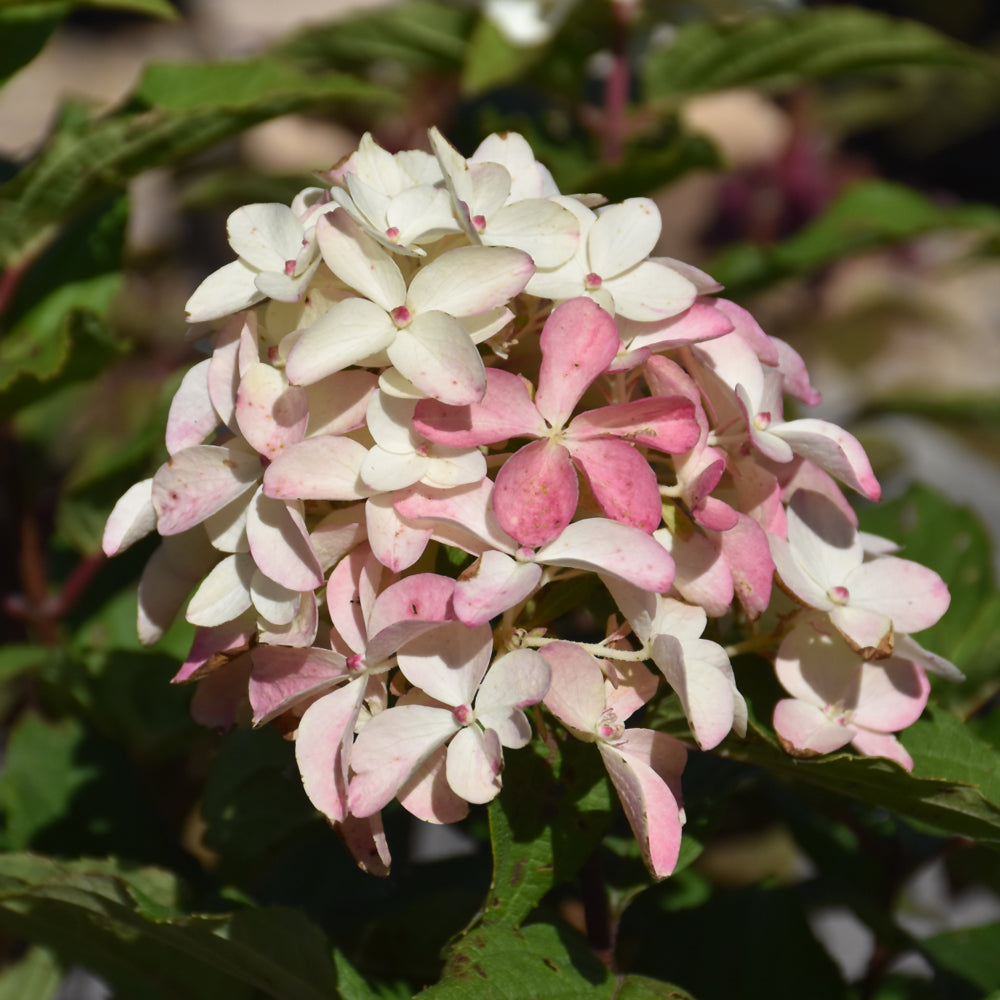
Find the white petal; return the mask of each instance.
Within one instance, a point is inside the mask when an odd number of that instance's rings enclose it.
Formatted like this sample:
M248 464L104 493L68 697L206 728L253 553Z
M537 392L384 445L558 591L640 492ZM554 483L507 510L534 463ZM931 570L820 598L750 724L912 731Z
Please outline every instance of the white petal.
M257 271L238 260L219 268L200 283L186 303L185 310L188 322L192 323L218 319L247 308L263 300L266 296L256 288L255 281Z
M522 291L534 271L534 265L528 255L518 250L500 247L459 247L446 253L419 271L410 284L407 301L415 311L440 310L456 317L473 316L506 304L513 297Z
M480 355L457 319L443 312L433 311L418 314L407 328L399 331L388 349L388 355L394 366L425 395L455 405L464 405L481 400L485 390L485 369Z
M282 271L287 261L296 259L301 251L304 231L301 223L287 205L276 203L259 203L241 207L232 213L226 221L230 244L239 257L258 270Z
M502 754L497 736L491 729L484 732L473 724L463 728L452 740L448 748L446 770L448 784L457 795L469 802L481 804L491 801L499 793L502 783L500 777L502 765Z
M251 557L245 554L235 554L223 559L209 574L198 588L189 602L186 614L186 619L194 625L213 626L234 619L251 605L250 586L256 568Z
M648 257L659 237L661 229L660 212L650 198L630 198L619 204L608 206L597 211L597 218L588 236L587 249L591 270L606 280L620 274Z
M399 268L391 256L344 211L338 210L320 218L316 228L316 237L325 262L332 272L349 286L388 312L404 303L405 285Z
M153 531L156 526L156 514L152 501L152 479L146 479L133 485L116 503L105 526L102 542L102 549L106 555L112 556L124 551L137 541Z
M187 447L199 444L214 431L220 422L209 393L209 373L213 359L207 358L197 364L186 373L171 402L167 423L165 443L169 454L173 455Z

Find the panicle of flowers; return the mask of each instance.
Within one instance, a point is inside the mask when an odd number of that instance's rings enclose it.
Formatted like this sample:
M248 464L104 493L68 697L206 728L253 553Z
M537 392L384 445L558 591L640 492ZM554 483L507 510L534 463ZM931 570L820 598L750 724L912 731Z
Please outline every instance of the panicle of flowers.
M180 612L196 627L194 646L174 681L198 683L192 711L206 725L275 724L294 742L305 791L368 871L386 872L391 861L379 814L394 799L421 820L449 824L499 794L505 753L527 746L542 707L556 722L543 730L596 744L653 876L665 877L675 866L684 818L680 779L688 747L665 733L628 724L655 697L676 692L696 745L704 751L747 729L747 711L729 656L747 646L770 653L787 696L775 707L773 728L787 752L806 757L846 746L913 766L894 734L918 717L928 697L927 671L961 676L909 635L933 625L948 606L947 588L934 572L894 554L893 543L863 535L838 483L874 501L881 491L860 443L839 426L814 418L785 419L782 400L819 401L799 355L718 294L721 286L692 266L652 255L660 235L660 213L647 197L608 206L596 195L563 195L520 135L493 135L467 160L432 129L429 152L387 152L366 135L355 153L288 205L256 204L235 210L227 226L235 260L207 277L188 300L190 321L219 321L210 356L188 371L173 401L165 434L169 461L123 496L108 520L103 548L113 555L153 530L163 537L140 582L138 629L143 642L155 642ZM545 615L546 597L582 574L595 574L617 613L593 642Z

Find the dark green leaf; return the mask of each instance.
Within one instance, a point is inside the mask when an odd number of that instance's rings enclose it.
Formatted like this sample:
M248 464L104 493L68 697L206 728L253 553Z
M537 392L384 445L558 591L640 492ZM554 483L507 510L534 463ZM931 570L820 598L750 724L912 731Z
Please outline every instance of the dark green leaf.
M59 8L63 14L69 7L92 7L116 10L169 20L177 19L177 11L168 0L0 0L0 10L21 8L30 9L48 9Z
M0 85L29 63L41 50L70 7L67 3L29 3L6 9L0 8Z
M47 949L35 946L18 962L6 968L0 976L0 1000L51 1000L56 996L63 974L63 969L53 953Z
M38 158L0 189L0 265L16 262L46 235L48 228L111 192L119 191L129 179L147 169L177 162L251 126L277 116L319 108L328 109L341 102L391 102L397 98L389 92L335 72L310 75L267 57L237 64L152 66L138 85L137 98L125 111L90 123L68 123L52 137Z
M990 64L983 56L924 25L860 9L847 7L798 11L782 15L749 17L735 22L692 21L680 28L670 42L649 52L644 68L644 83L650 100L673 105L683 96L743 86L793 86L804 81L904 66L944 65L977 67L983 72Z
M109 980L124 995L159 1000L245 1000L265 996L281 1000L328 1000L336 995L336 977L325 935L300 913L281 907L214 915L179 915L174 906L179 887L170 873L120 865L111 860L56 862L35 855L0 856L0 920L15 933L53 948L64 960L80 962Z
M505 770L505 789L490 807L490 826L494 855L494 876L484 920L516 929L551 887L572 878L597 845L609 822L611 801L599 755L592 746L569 741L548 758L548 748L509 755Z
M733 247L708 264L706 269L726 286L727 296L739 298L788 277L811 273L822 267L851 255L875 248L892 245L930 231L949 228L980 228L994 232L1000 225L1000 212L991 206L942 206L905 187L881 181L870 181L857 184L848 189L815 220L789 239L774 245L744 244Z
M927 938L921 942L921 948L935 963L955 973L985 990L993 989L1000 980L1000 949L996 946L1000 938L1000 924L996 923L979 927L950 931Z

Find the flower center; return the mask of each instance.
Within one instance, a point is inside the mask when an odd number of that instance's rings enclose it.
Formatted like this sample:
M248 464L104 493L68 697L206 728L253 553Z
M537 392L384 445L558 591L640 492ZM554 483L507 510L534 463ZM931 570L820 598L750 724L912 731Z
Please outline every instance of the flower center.
M756 414L753 420L755 428L760 431L765 431L769 426L772 420L771 413L767 411Z
M584 279L585 288L589 291L594 291L598 289L602 286L603 280L598 274L591 272L586 275Z
M390 315L394 322L398 327L402 327L408 324L412 318L408 309L404 304L395 308L391 311Z
M398 241L400 234L398 227L393 226L385 230L385 235L391 242L395 243Z
M829 588L827 595L830 600L839 605L845 605L849 601L850 595L847 588L839 585Z
M457 723L463 726L467 725L473 720L474 714L472 708L467 705L462 705L454 708L452 713Z
M472 217L471 221L477 232L482 233L486 227L486 218L482 215L477 215Z

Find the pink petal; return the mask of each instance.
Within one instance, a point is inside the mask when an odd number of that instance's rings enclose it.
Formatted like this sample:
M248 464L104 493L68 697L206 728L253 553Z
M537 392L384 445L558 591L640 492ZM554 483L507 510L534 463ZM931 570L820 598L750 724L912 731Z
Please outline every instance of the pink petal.
M384 570L366 543L356 548L338 562L328 580L326 591L327 608L333 625L339 635L355 653L363 653L367 643L367 622L375 602Z
M453 405L463 405L480 401L486 391L485 369L477 348L456 318L439 310L417 314L405 329L399 330L386 352L394 367L424 395Z
M915 562L891 556L886 556L865 563L858 567L845 578L844 584L850 595L850 603L876 610L891 617L895 630L906 633L917 632L934 625L946 611L950 602L948 588L939 575L932 570Z
M487 669L493 649L492 632L488 625L469 628L458 621L437 626L433 631L405 640L398 654L398 664L406 679L434 699L452 707L471 706L480 683Z
M253 627L243 620L236 620L214 627L196 629L194 638L185 662L171 680L172 684L188 683L223 667L238 656L250 649L250 639L253 634Z
M447 750L446 774L449 785L458 796L471 803L481 804L491 801L501 790L502 753L497 735L493 730L483 731L475 724L464 727L452 740Z
M392 708L377 715L365 724L355 742L351 765L355 773L349 788L349 809L353 815L363 817L377 812L387 804L420 766L436 749L445 743L461 728L450 710L424 705L409 704Z
M617 439L596 439L588 441L570 443L570 451L575 463L584 475L598 505L607 517L649 533L659 528L662 518L662 502L655 472L644 457L632 445Z
M383 828L380 814L375 814L369 817L359 818L349 815L339 824L338 830L347 848L360 869L368 874L379 877L385 877L389 874L391 859Z
M166 447L170 456L188 447L200 444L221 423L209 395L209 372L212 362L209 357L197 364L186 373L171 402L166 429Z
M681 840L680 775L686 761L686 753L682 745L667 734L646 730L631 730L614 743L599 741L598 747L650 872L657 878L664 878L673 872L677 862Z
M616 325L611 316L588 298L581 297L566 301L554 309L545 323L540 336L540 343L543 357L535 401L538 410L553 427L563 427L583 394L596 378L608 368L621 346Z
M347 814L348 768L354 729L366 689L366 679L360 678L318 699L306 709L298 725L295 742L296 759L306 793L313 805L332 822L342 822Z
M558 537L576 512L578 497L577 477L569 453L565 447L546 440L533 443L521 449L505 463L497 475L493 495L493 510L500 527L520 543L532 547L545 544Z
M369 542L379 562L393 572L401 572L414 564L424 552L432 534L431 528L406 523L396 511L393 501L398 494L383 494L369 499L365 506L365 524Z
M253 666L248 689L250 704L253 711L253 726L260 726L288 709L343 680L348 674L344 657L333 651L316 648L295 648L263 645L255 647L251 653Z
M832 423L812 418L806 418L774 426L769 430L788 444L796 454L808 459L870 500L879 500L881 493L881 488L872 470L870 462L862 446L851 434Z
M605 407L580 414L571 423L568 432L577 441L610 435L672 454L684 453L698 442L700 431L694 417L695 409L692 403L678 396L640 399L629 403Z
M542 568L534 563L519 562L500 552L491 550L483 553L474 569L474 575L461 577L456 585L454 597L454 609L459 620L470 626L484 624L497 615L526 599L536 589L542 574Z
M286 449L269 465L264 474L264 492L268 496L280 499L303 499L355 500L365 497L370 492L360 479L360 471L367 454L367 449L357 441L346 437L324 436L304 440Z
M481 401L465 406L452 406L430 399L420 400L416 407L413 423L415 429L431 441L455 447L475 446L503 441L513 437L539 437L545 435L547 428L531 399L529 385L521 376L499 369L489 369L486 373L486 391Z
M454 539L447 544L456 544L471 552L481 553L484 546L513 554L517 546L515 541L501 529L493 512L492 498L493 484L486 478L479 483L458 489L441 490L423 486L417 487L395 502L396 511L405 518L415 521L434 522L447 527L449 535L467 534L470 538Z
M593 518L575 522L567 526L556 539L535 552L535 561L614 575L645 589L658 593L669 591L674 575L674 563L667 550L649 535L630 526L602 518Z
M469 813L467 801L456 794L449 785L446 775L447 749L442 746L423 762L411 775L398 791L397 799L406 810L419 819L433 824L450 824L464 819Z
M163 536L178 534L199 523L253 487L260 480L261 466L259 455L233 447L198 445L188 448L174 456L156 472L152 486L152 502L157 514L157 529Z
M259 568L273 580L293 591L311 591L321 586L324 579L320 564L311 546L302 513L294 504L268 497L258 491L249 507L246 528L251 553Z
M856 736L857 732L853 727L838 724L829 719L819 707L792 699L785 699L778 702L774 709L773 724L776 733L784 748L794 756L808 757L832 752L844 746Z
M895 732L906 728L918 719L926 705L929 693L929 682L923 670L913 662L893 656L877 662L864 664L856 708L851 717L852 723L864 729L880 732Z
M716 644L706 640L696 639L682 642L670 635L659 635L654 640L652 657L668 682L679 696L692 731L700 748L706 750L717 746L733 728L737 707L731 668L724 650Z
M580 733L593 733L606 707L604 675L598 662L593 656L573 643L565 642L552 642L542 647L539 652L550 667L550 685L543 700L546 708L566 725Z
M858 751L869 756L883 757L893 760L906 770L912 772L914 765L913 759L895 736L887 734L870 732L860 728L855 734L851 742Z
M377 663L398 650L401 645L415 639L429 629L455 620L451 600L455 585L452 579L435 574L421 573L409 576L391 585L375 599L367 625L369 637L366 657L371 664ZM472 631L462 625L465 632Z
M846 605L838 605L827 611L831 622L856 652L866 659L876 659L890 655L894 645L894 636L892 618L876 610Z
M307 393L302 387L288 385L280 372L266 364L253 364L246 372L241 380L236 402L236 420L243 435L254 448L268 459L275 459L286 448L297 443L304 435L308 419Z
M728 530L714 534L720 546L723 557L732 575L734 589L745 611L751 619L756 619L769 606L774 573L774 568L768 544L768 536L753 519L746 515L740 514L736 525Z

